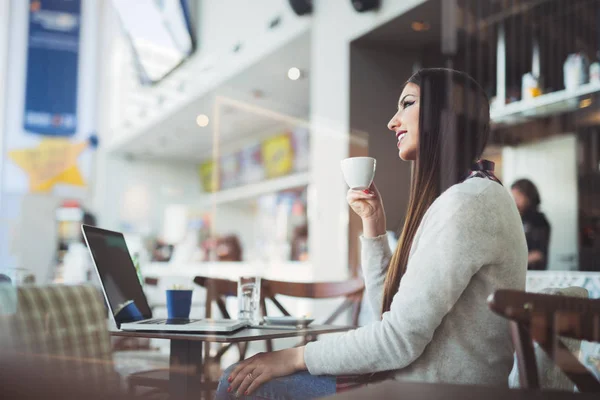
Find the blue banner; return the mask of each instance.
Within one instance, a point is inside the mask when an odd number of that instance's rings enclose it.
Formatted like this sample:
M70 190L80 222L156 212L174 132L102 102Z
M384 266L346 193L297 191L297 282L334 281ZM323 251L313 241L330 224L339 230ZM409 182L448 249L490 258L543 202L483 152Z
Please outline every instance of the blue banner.
M81 0L30 0L30 5L25 103L24 118L24 129L28 132L50 136L70 136L75 134L77 125L77 97L81 7Z

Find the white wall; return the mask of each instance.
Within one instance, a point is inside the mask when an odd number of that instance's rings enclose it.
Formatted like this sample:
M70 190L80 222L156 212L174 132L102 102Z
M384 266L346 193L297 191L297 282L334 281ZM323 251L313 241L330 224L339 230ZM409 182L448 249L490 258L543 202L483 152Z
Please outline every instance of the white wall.
M237 43L242 43L246 46L253 46L250 42L258 40L266 34L270 22L278 16L281 20L281 25L303 25L310 17L299 18L291 8L287 0L263 0L259 1L221 0L217 1L203 0L201 4L200 43L200 52L217 55L230 52Z
M398 231L402 225L408 203L411 175L411 163L405 162L399 159L395 134L387 129L387 124L395 112L404 81L412 75L414 63L419 61L420 53L403 51L401 55L394 53L394 50L380 47L374 49L352 46L351 119L352 128L368 133L369 156L377 158L377 170L375 181L384 202L388 230Z
M10 1L2 1L0 4L0 155L4 154L5 110L7 77L8 57L8 51L10 28L9 18L10 16ZM0 213L0 259L4 265L0 267L0 273L7 273L9 264L10 266L15 262L8 259L8 239L10 231L9 223L6 219L7 215L4 213ZM2 187L3 163L0 159L0 188ZM0 191L0 210L4 209L3 206L3 197Z
M535 143L514 147L503 148L503 176L504 184L509 188L516 179L525 178L530 179L538 188L541 199L541 205L540 209L546 216L551 226L551 233L548 268L552 270L562 270L576 268L578 264L578 195L577 172L577 140L575 135L569 134L554 137Z
M244 260L255 260L260 258L260 254L256 254L256 214L256 207L249 203L244 204L225 204L217 206L214 220L215 232L218 235L226 235L233 234L237 235L242 245L243 257Z
M309 198L310 247L311 261L323 279L344 279L348 274L348 229L349 221L348 206L345 200L346 187L341 175L339 162L349 154L350 114L350 44L352 40L423 2L423 0L385 1L377 12L361 13L356 12L348 0L320 0L314 2L314 14L312 18L311 67L310 73L311 85L311 179L312 183Z
M106 188L108 176L107 171L107 162L106 145L112 133L113 119L118 117L118 103L114 101L113 96L117 89L119 82L115 77L115 64L111 61L119 54L114 48L116 38L120 35L114 10L109 1L104 0L99 4L98 21L100 27L97 43L98 47L97 51L99 66L96 77L97 85L97 96L96 111L98 116L96 127L99 140L99 144L94 161L92 172L93 185L90 191L90 207L98 213L98 222L102 223L103 215L107 209L106 200L108 194Z
M0 132L0 154L3 154L3 137L5 122L4 116L5 112L6 93L8 61L8 49L10 29L9 19L10 13L10 1L2 1L0 4L0 128L2 129ZM2 162L0 162L0 188L2 184ZM0 207L1 205L1 197L0 195Z
M163 215L166 206L170 204L192 205L198 202L200 190L200 180L196 167L188 163L135 161L109 157L105 166L106 176L103 187L97 188L103 211L100 216L100 223L108 229L127 230L132 230L138 233L160 233L162 229ZM124 223L131 225L130 229Z

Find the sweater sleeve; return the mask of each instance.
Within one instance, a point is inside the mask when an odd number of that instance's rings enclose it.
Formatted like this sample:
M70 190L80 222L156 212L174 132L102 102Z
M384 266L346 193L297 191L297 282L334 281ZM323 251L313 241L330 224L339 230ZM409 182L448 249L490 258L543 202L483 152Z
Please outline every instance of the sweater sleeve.
M431 212L422 228L421 236L412 251L407 268L391 306L391 310L383 315L382 320L346 333L308 344L305 349L305 362L310 373L316 375L361 374L400 369L409 365L421 355L445 316L453 307L469 283L472 277L482 266L496 262L500 256L493 240L497 223L497 217L486 211L483 203L476 194L455 193Z
M361 259L366 288L366 293L367 299L373 310L376 315L380 315L382 306L383 288L388 265L392 255L390 249L386 234L373 238L369 238L361 237L362 254Z

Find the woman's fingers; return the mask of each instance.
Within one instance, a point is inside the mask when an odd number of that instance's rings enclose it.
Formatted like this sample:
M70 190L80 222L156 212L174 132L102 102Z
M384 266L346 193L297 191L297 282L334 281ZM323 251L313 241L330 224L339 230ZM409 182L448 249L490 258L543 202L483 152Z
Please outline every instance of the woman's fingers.
M239 386L235 391L237 395L241 396L242 395L247 395L248 393L247 394L248 389L252 383L262 375L259 371L258 369L254 369L254 370L246 375Z
M252 395L256 389L257 390L263 383L268 382L271 378L269 374L265 372L263 372L258 375L252 382L249 387L248 387L244 393L245 396Z
M362 218L367 218L372 216L383 207L376 188L373 184L370 189L365 191L349 190L347 194L347 202L355 213Z
M370 187L369 186L369 190L373 193L378 197L380 196L379 192L375 184L376 183L372 183Z
M373 193L367 193L363 191L359 191L351 190L347 193L347 199L350 203L350 201L365 200L371 200L375 198L377 196Z
M240 369L236 375L232 380L229 387L228 392L238 392L239 388L242 383L248 376L248 374L252 373L255 368L255 364L254 366L252 362L251 364L247 364L241 369Z
M241 370L245 368L248 362L250 362L251 358L248 359L243 361L242 361L236 365L232 371L229 376L228 381L231 382L234 380Z

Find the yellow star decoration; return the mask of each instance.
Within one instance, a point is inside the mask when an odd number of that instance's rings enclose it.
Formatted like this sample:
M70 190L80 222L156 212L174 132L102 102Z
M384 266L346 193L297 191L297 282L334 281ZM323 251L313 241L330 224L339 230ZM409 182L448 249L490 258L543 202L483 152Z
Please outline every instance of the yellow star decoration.
M32 192L48 192L57 184L61 183L79 186L86 186L83 178L77 166L77 160L79 156L88 146L88 142L73 143L66 139L43 139L37 147L25 149L14 150L9 152L9 158L25 171L29 176L29 190Z

